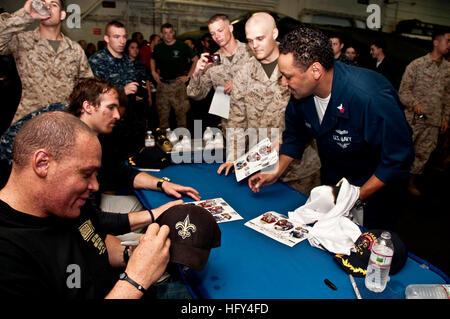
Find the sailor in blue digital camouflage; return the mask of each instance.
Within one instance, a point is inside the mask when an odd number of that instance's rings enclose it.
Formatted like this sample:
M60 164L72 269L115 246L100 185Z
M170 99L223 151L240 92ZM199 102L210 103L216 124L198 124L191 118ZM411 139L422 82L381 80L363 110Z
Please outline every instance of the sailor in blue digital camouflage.
M0 188L5 184L9 176L11 169L13 157L13 146L14 140L18 132L23 125L30 119L35 117L40 114L53 111L64 111L68 105L67 102L56 102L36 110L26 115L12 124L3 134L0 138L0 171L2 176L0 176Z
M106 25L104 39L107 44L105 48L92 55L89 59L89 63L95 76L101 79L106 80L120 87L124 88L125 94L128 95L136 93L138 84L135 67L129 56L123 53L125 48L127 37L125 26L121 23L116 21L112 21Z

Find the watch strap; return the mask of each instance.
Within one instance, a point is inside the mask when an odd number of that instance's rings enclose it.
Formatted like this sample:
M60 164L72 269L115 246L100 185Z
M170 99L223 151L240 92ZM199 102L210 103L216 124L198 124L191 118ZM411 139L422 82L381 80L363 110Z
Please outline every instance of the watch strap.
M143 286L139 284L128 276L125 271L124 273L121 273L119 279L122 280L126 281L135 287L135 288L144 293L146 292L146 290Z
M151 209L148 209L148 211L151 217L151 223L154 223L155 219L154 215Z
M157 189L161 192L163 192L162 186L163 182L167 181L164 179L160 179L157 183Z

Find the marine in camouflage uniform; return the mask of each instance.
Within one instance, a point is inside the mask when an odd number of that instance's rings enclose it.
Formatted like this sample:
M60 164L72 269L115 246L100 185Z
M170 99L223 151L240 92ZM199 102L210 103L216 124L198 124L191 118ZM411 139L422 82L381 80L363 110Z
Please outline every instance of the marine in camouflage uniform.
M405 106L405 112L406 118L412 129L415 154L415 159L411 170L411 174L421 174L432 152L436 148L440 129L443 123L448 123L450 116L450 63L444 59L439 63L432 60L430 53L413 61L408 65L402 78L399 93L400 100ZM418 104L423 105L425 117L421 117L413 111Z
M4 55L13 54L22 84L22 97L13 121L14 122L33 111L54 102L66 101L80 78L92 78L93 74L89 66L86 55L79 44L61 33L62 38L56 52L47 40L41 37L39 27L32 31L24 31L36 21L23 8L13 13L1 13L0 18L0 54Z
M219 86L225 86L225 84L233 80L233 77L249 59L253 55L247 45L237 40L237 48L231 60L219 50L214 53L220 55L221 64L212 65L201 72L197 79L191 78L187 90L187 95L195 100L201 100L206 97L212 86L215 90ZM225 128L227 124L227 120L222 118L222 127Z
M281 86L281 75L277 64L269 79L261 64L255 57L251 57L248 61L234 77L230 103L230 114L228 122L228 128L242 128L243 131L236 131L232 134L227 133L227 138L235 138L235 142L227 140L227 161L233 161L246 152L241 146L245 145L245 137L244 132L249 128L255 128L258 133L261 127L267 129L266 136L270 138L274 128L279 130L278 143L282 143L282 133L285 128L285 110L290 98L289 88ZM308 146L301 160L296 159L289 166L280 179L308 196L312 188L320 185L320 160L316 151L312 146ZM228 145L232 146L232 150L228 149ZM278 142L271 140L272 144Z

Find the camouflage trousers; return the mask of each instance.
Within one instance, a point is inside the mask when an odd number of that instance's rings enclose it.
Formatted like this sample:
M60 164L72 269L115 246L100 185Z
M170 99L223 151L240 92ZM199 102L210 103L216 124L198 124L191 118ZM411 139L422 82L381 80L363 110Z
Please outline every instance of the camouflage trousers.
M186 127L186 114L190 108L190 104L187 95L186 91L186 87L184 84L172 83L168 84L166 83L162 83L157 86L156 101L156 108L158 113L159 121L159 127L164 130L170 127L169 122L169 118L171 109L173 108L176 116L177 127Z
M320 186L321 182L320 177L320 168L321 166L319 157L316 150L312 146L308 146L305 150L303 155L302 160L294 159L280 178L280 180L286 183L305 195L309 196L312 189L317 186Z
M436 148L440 129L439 127L432 126L421 123L416 123L411 125L413 133L412 137L414 146L415 158L411 170L411 174L421 174L426 164L429 159L431 154Z

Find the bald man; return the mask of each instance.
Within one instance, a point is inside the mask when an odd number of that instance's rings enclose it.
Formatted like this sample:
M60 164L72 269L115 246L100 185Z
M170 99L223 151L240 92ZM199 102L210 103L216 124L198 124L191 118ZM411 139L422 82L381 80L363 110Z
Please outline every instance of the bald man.
M227 131L227 162L221 165L218 170L218 175L224 171L227 176L233 165L233 161L245 153L245 138L249 137L249 147L268 136L274 144L282 143L281 134L285 127L284 115L286 106L290 98L289 89L281 85L281 74L278 68L278 59L279 53L277 41L278 31L275 21L271 15L263 12L252 14L245 26L246 37L248 44L254 55L235 75L233 81L233 90L231 91L230 112ZM311 189L320 184L320 162L317 152L310 145L306 150L303 159L293 161L281 179L303 193L308 195ZM257 134L257 138L253 138L252 132Z
M150 225L145 235L140 237L140 242L126 263L123 256L123 249L118 238L101 233L92 215L81 209L89 198L89 194L98 190L97 174L101 164L101 146L95 132L74 116L65 112L47 112L31 119L21 128L15 139L12 171L6 186L0 190L0 296L15 298L62 300L110 298L141 298L145 292L163 273L169 260L169 230L167 226ZM121 268L126 270L119 279L116 273Z

